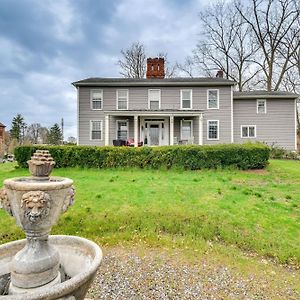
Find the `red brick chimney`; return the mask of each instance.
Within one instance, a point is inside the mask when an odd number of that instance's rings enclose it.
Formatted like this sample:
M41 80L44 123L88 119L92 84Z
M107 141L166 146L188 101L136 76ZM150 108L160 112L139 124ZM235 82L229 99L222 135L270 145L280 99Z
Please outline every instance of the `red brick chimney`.
M148 58L147 61L147 67L146 78L149 79L164 79L165 75L164 66L164 58Z
M223 78L224 75L223 70L218 70L220 71L217 71L216 77L219 78Z

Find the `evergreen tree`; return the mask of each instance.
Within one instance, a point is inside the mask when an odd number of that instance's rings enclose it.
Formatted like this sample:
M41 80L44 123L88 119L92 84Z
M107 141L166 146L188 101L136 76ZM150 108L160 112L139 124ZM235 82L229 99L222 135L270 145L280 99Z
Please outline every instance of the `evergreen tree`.
M48 142L49 144L58 145L62 143L63 138L61 129L57 123L55 123L50 129L48 135Z
M18 143L23 143L24 139L25 132L26 126L26 122L25 124L24 119L21 114L17 114L17 116L13 118L10 133L12 139L16 139Z

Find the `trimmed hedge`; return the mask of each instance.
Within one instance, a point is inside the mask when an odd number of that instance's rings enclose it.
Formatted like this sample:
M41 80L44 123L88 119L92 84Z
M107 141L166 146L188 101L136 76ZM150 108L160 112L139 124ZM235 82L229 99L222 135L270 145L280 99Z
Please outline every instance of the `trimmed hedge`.
M194 170L206 168L233 167L241 169L260 169L265 167L268 162L270 152L270 148L260 143L252 144L232 144L196 146L198 145L176 146L146 147L132 148L134 147L115 147L77 146L20 146L15 149L15 157L21 167L27 168L27 162L33 153L38 149L45 149L49 150L58 168L69 167L105 168L128 167L151 168L156 169L161 168L180 168Z

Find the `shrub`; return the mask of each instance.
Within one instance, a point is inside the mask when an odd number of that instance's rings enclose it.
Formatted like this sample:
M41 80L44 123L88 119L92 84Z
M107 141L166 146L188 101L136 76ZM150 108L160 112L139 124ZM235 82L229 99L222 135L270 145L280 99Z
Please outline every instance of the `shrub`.
M269 156L270 148L262 144L257 143L253 144L232 144L196 146L198 145L176 146L146 147L133 148L131 147L113 147L109 146L105 147L87 146L20 146L15 149L15 157L18 162L20 167L27 167L27 161L37 149L48 149L56 163L56 167L73 167L77 166L82 167L108 168L127 167L152 168L152 169L165 168L180 168L194 170L206 168L214 168L235 167L241 169L256 169L263 168L267 165Z
M275 159L299 159L299 155L294 151L290 151L286 150L283 148L272 145L270 149L270 158Z

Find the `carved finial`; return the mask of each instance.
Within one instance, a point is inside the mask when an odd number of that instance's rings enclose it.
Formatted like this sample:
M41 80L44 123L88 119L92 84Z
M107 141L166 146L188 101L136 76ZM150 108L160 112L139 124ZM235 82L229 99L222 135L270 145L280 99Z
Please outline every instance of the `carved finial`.
M48 178L51 173L53 168L55 164L55 162L50 154L48 150L37 150L28 162L30 172L32 176L37 177L44 178Z

